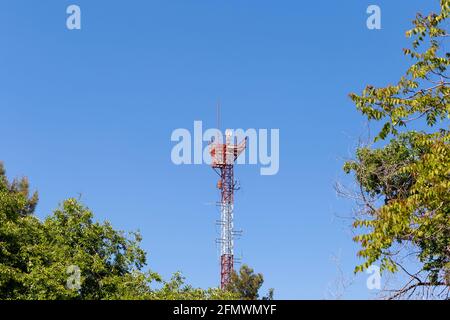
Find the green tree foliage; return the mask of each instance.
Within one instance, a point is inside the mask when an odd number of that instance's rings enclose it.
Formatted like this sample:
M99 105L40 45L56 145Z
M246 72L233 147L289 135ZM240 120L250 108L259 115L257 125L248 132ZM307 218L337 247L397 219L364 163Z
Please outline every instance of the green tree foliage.
M238 294L228 291L224 291L218 288L210 288L206 290L195 288L189 285L185 285L185 278L179 273L175 273L169 281L162 281L162 288L151 293L150 298L157 300L236 300L240 298Z
M359 110L370 120L382 122L383 126L376 138L380 143L392 134L391 141L376 149L370 146L359 148L356 154L356 160L347 162L343 169L348 173L353 173L360 188L361 209L353 225L360 231L354 238L362 247L358 254L366 262L356 267L356 272L361 272L377 261L381 261L381 269L394 272L400 269L408 275L408 279L403 287L398 289L391 297L402 297L416 293L434 293L441 297L448 297L450 286L450 135L449 129L450 109L450 80L447 69L450 63L450 54L445 51L445 43L449 36L447 29L450 10L450 0L440 0L440 14L432 13L426 16L418 14L414 22L414 28L407 32L407 36L413 39L412 48L403 50L414 62L397 84L379 88L367 86L361 95L353 94L349 95ZM420 270L409 271L402 263L405 256L416 256ZM414 130L425 126L429 128L427 132Z
M113 229L109 222L99 223L94 221L92 212L74 199L67 200L51 215L41 222L33 213L38 199L37 193L30 197L28 181L24 179L9 183L2 164L0 162L0 299L236 299L238 295L217 289L197 289L184 284L184 278L178 273L169 281L165 281L156 273L142 270L146 264L146 254L140 247L141 236L137 233L126 234ZM72 272L71 265L79 270L79 277ZM154 289L153 284L160 288Z
M7 298L16 295L20 289L20 285L23 281L23 275L21 271L26 269L27 265L21 258L23 253L22 250L27 244L27 239L34 237L34 232L39 222L31 216L38 201L37 193L30 197L29 194L29 185L27 179L15 180L10 184L6 177L4 168L2 163L0 163L0 298Z
M255 274L253 269L248 266L244 264L240 268L239 272L234 271L231 275L231 279L230 283L226 289L231 292L236 294L240 299L245 300L257 300L259 297L259 291L264 281L263 275L261 273ZM274 289L270 289L268 295L262 299L264 300L273 300Z

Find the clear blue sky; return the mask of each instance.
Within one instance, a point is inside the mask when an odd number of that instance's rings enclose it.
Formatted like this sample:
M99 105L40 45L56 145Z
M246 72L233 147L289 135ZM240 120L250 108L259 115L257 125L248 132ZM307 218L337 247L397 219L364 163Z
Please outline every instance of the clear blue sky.
M216 176L208 166L174 166L170 159L172 129L192 127L194 120L202 120L208 128L216 125L215 104L219 98L222 103L222 124L232 128L280 128L280 172L274 176L260 176L258 166L239 166L236 172L243 187L236 196L236 227L245 231L243 239L237 242L236 254L266 277L265 290L273 286L279 299L325 298L328 287L337 276L337 269L330 256L340 254L342 267L349 276L358 262L348 223L334 217L350 213L352 203L336 197L332 186L337 180L348 181L341 172L343 159L350 156L359 136L365 133L365 119L357 113L347 95L361 90L365 84L382 85L395 82L404 72L408 63L400 50L409 43L404 35L417 11L437 10L438 1L401 0L289 1L186 0L128 1L49 0L45 1L0 0L0 160L4 161L10 177L28 176L34 189L40 191L39 217L45 217L64 199L82 194L82 201L92 209L99 220L109 219L118 230L141 230L150 268L166 276L180 269L192 285L200 287L218 286L219 260L215 243L217 210L211 203L217 201ZM80 5L82 12L82 31L66 30L66 7L71 4ZM372 31L366 28L366 7L375 3L382 8L382 30ZM359 275L344 297L367 298L372 294L365 286L367 275Z

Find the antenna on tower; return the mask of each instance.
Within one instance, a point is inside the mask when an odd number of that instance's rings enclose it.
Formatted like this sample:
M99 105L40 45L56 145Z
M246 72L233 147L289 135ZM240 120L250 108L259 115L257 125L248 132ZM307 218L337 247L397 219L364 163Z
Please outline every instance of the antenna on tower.
M220 99L219 99L217 103L217 129L220 130L220 110L221 112L220 107L221 109Z
M217 115L217 128L218 132L217 134L216 141L219 143L220 136L222 136L221 132L220 123L221 119L220 118L221 107L220 98L217 103L217 111L216 109ZM223 137L222 138L223 140Z

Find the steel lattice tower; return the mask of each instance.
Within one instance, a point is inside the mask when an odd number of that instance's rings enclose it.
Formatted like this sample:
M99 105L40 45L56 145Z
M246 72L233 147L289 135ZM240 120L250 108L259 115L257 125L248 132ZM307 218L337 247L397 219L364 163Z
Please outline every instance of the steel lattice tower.
M238 145L235 137L233 144L230 131L226 131L225 144L220 141L212 142L210 146L210 152L212 160L212 167L220 177L216 187L221 191L221 198L219 204L221 216L219 222L221 233L221 237L218 241L221 247L221 288L225 289L229 283L234 266L234 236L235 234L233 221L234 207L234 191L237 190L234 178L234 163L241 153L245 150L247 139L245 139Z

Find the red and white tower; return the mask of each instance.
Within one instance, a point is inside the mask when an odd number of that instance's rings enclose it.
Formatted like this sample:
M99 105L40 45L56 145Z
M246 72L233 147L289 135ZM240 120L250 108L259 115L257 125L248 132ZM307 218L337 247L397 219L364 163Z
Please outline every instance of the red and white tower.
M234 191L237 190L237 183L234 179L234 164L238 157L246 149L247 137L238 145L236 136L233 141L231 130L227 130L225 134L225 142L218 139L210 144L211 163L212 167L220 177L216 187L221 191L221 198L219 204L221 216L219 222L221 232L221 236L218 240L221 248L221 288L225 289L229 283L234 266L234 236L235 234L233 222L234 198Z

